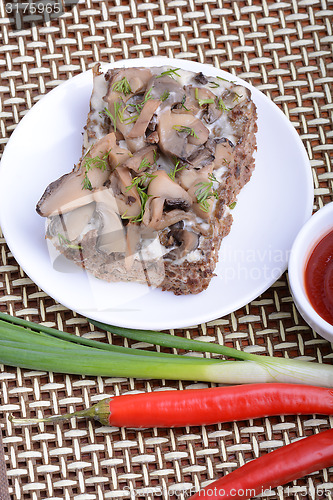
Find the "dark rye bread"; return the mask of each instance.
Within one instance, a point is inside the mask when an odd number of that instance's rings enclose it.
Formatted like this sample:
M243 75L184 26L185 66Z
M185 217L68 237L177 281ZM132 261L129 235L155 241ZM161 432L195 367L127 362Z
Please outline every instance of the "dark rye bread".
M138 257L129 266L125 252L112 252L106 253L99 248L100 230L93 227L74 241L61 238L53 226L59 227L59 220L63 223L64 217L61 212L50 214L47 234L56 248L66 257L82 267L95 277L110 282L133 281L171 291L176 295L187 294L196 294L206 289L213 277L222 240L230 231L233 219L229 207L236 199L243 186L249 181L254 167L254 153L256 149L257 114L255 106L247 89L246 105L235 106L228 111L228 125L232 129L237 142L233 143L225 137L214 138L213 147L217 148L217 143L228 148L229 160L215 192L214 205L208 219L203 213L204 224L195 224L196 231L200 231L198 238L199 243L196 249L181 258L175 258L174 254L180 244L174 237L179 230L179 223L183 224L180 234L186 229L186 216L192 209L188 207L183 208L185 223L181 222L154 232L157 236L163 249L171 249L153 259L141 258L140 246L136 247ZM93 94L86 129L86 143L84 147L85 153L99 139L98 135L105 135L112 124L104 118L99 119L106 100L97 99ZM209 141L199 147L203 159L202 164L196 163L195 170L199 175L210 161L214 161L216 151L212 149L212 138L210 133ZM146 145L156 144L157 130L152 123L157 120L154 115L149 124L144 141ZM106 92L111 89L109 81L117 77L117 71L113 71L105 76L105 82L99 81L99 91ZM50 192L48 187L38 205L36 211L45 216L42 209L45 193ZM178 157L186 169L191 168L191 160ZM123 220L125 233L133 222ZM208 80L203 76L196 80L200 84ZM153 174L161 167L155 166L148 171ZM182 184L178 172L174 181ZM100 77L99 70L95 68L95 77ZM170 207L162 209L164 214L170 211ZM132 178L139 174L131 171ZM80 172L80 163L75 171ZM232 93L232 87L225 92ZM109 185L105 182L102 189ZM144 226L142 221L139 226ZM92 196L95 190L93 186ZM195 258L190 257L195 254Z

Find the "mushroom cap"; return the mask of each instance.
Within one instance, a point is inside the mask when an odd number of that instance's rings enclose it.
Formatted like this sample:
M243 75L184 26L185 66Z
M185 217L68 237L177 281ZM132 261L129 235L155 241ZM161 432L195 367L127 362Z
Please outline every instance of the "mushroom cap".
M110 133L95 143L83 158L78 168L69 173L64 175L49 185L37 204L36 209L39 215L46 217L70 211L90 203L93 199L90 191L100 188L108 179L110 174L110 170L107 159L105 161L106 168L99 168L93 164L89 169L85 167L87 159L99 157L101 160L116 144L116 139L114 134ZM84 188L85 176L90 180L91 190Z
M177 183L172 180L167 174L164 170L159 170L154 173L154 177L151 181L148 188L148 196L155 198L157 197L163 199L180 199L185 201L190 206L192 203L192 199L184 189Z
M197 146L204 144L207 140L209 136L209 131L200 120L190 113L174 113L168 109L166 109L160 113L157 129L159 136L159 146L164 153L170 156L175 156L178 158L185 159L193 153Z
M160 101L155 99L149 99L144 105L134 125L128 134L128 138L132 139L135 138L144 136L149 123L160 104Z
M36 209L38 214L44 217L47 217L68 212L92 202L93 201L92 192L88 190L83 189L84 176L82 171L72 171L53 182L48 186L37 204Z
M153 165L157 156L157 146L153 145L148 145L150 146L146 146L132 155L131 158L127 159L123 166L137 173L145 172L149 168Z

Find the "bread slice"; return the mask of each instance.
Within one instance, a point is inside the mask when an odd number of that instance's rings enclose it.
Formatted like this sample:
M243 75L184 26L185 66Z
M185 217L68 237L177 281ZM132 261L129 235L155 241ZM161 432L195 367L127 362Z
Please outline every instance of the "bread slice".
M222 239L229 233L232 223L232 208L242 187L249 181L254 168L257 122L256 107L247 88L222 79L169 67L113 69L103 73L97 64L94 69L94 82L84 140L82 157L74 170L49 185L37 205L37 212L48 219L46 235L60 252L96 277L110 282L135 281L171 291L177 295L198 293L207 288L214 274Z

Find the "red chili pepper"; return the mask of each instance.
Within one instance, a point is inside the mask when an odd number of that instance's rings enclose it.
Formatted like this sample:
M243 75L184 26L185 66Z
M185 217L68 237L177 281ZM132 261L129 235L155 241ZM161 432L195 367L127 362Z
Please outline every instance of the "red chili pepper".
M333 429L305 438L276 450L248 463L227 475L219 479L189 498L193 500L208 498L212 500L242 500L253 497L268 490L305 476L314 472L333 465Z
M322 414L329 415L333 414L333 390L319 387L289 384L273 384L264 383L177 391L162 391L118 396L105 399L88 409L56 417L23 420L24 422L49 421L75 417L84 417L93 418L105 425L111 425L121 427L143 428L152 427L176 427L202 425L243 420L276 415L314 414ZM18 423L21 419L12 419Z
M163 391L114 397L107 404L104 420L108 413L108 423L115 426L140 428L151 427L176 427L213 424L221 422L238 421L266 416L294 414L333 414L333 390L318 387L289 384L264 384L258 384L220 387L205 389L195 389L180 391Z

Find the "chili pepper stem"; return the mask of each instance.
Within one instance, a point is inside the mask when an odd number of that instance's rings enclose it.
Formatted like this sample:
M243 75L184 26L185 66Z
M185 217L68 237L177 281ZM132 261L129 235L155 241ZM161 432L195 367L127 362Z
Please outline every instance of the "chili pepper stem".
M104 425L108 425L109 423L110 407L109 409L110 397L102 400L98 403L86 409L74 412L61 415L57 415L41 418L17 418L12 415L13 414L9 415L9 419L12 424L17 425L29 425L38 423L57 422L71 419L72 418L84 418L93 419L98 421Z

